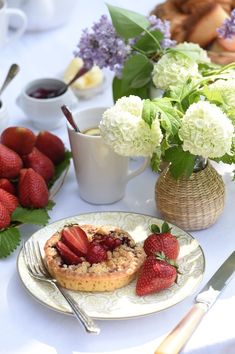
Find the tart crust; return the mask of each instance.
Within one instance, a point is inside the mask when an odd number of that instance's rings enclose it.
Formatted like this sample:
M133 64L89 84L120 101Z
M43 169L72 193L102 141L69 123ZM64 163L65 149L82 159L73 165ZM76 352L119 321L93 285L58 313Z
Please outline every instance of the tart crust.
M84 259L84 262L77 265L68 265L64 264L55 246L60 239L61 238L62 230L59 231L52 236L46 243L44 248L45 252L45 259L48 269L51 274L60 284L62 286L68 289L77 291L96 292L113 291L128 284L134 279L146 256L142 246L136 243L130 235L129 233L117 227L108 225L101 226L85 224L87 225L79 225L87 234L89 240L90 242L96 233L106 235L113 231L114 236L122 238L123 237L128 238L128 244L123 244L112 251L108 251L108 257L107 261L99 263L91 264Z

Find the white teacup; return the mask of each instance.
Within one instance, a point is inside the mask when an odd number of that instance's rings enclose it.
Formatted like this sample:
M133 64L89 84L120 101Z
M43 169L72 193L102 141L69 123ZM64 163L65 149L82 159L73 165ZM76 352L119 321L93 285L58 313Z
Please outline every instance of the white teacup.
M105 144L101 136L89 135L88 131L95 131L91 128L97 128L103 113L108 107L96 107L78 112L74 115L74 119L81 132L81 133L76 132L68 123L68 131L71 148L80 197L86 201L93 204L108 204L116 202L124 197L126 185L128 181L143 172L150 162L145 158L137 170L129 171L129 157L121 156L117 154L109 147Z
M78 99L69 87L64 93L54 97L50 98L37 98L30 96L38 90L42 89L50 91L63 89L65 87L65 83L60 80L52 78L45 78L43 79L38 79L28 83L16 100L16 102L37 129L41 129L52 130L57 128L66 120L61 110L61 105L68 105L72 109L78 109Z
M13 8L8 8L5 0L0 0L0 48L3 47L11 41L16 39L22 35L25 31L27 26L27 20L26 16L23 11ZM9 26L10 18L16 18L20 21L18 26L13 33L9 34Z

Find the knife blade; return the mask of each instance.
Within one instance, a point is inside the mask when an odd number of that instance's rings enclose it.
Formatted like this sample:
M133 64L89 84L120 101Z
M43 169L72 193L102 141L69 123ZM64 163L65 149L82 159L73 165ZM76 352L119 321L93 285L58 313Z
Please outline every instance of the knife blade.
M226 260L207 283L196 297L195 300L196 303L183 318L163 341L156 350L154 354L177 354L179 353L198 325L203 317L211 307L215 303L217 299L231 279L234 274L235 270L235 250Z

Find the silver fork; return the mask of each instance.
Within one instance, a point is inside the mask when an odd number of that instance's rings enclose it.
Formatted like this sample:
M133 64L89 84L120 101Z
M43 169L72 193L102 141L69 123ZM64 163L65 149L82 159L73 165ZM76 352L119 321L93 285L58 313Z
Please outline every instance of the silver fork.
M41 251L38 242L28 240L27 243L23 243L23 248L22 248L24 260L30 275L34 278L43 281L47 282L53 285L63 296L67 302L70 306L73 312L76 317L84 327L88 333L99 334L100 330L94 322L84 311L72 297L64 288L60 286L56 279L52 278L43 261Z

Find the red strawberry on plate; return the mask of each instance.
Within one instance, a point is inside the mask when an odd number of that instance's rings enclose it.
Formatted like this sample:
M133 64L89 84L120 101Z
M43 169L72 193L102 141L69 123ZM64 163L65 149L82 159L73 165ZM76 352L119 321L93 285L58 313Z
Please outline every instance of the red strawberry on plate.
M1 143L16 152L21 156L27 154L29 154L32 150L34 146L36 139L36 137L34 133L29 129L24 127L20 127L14 126L15 127L10 127L4 130L1 135Z
M16 193L15 188L15 186L6 178L0 178L0 188L1 188L8 192L12 194L15 194Z
M57 136L47 131L41 131L38 135L37 137L36 144L37 149L39 150L49 158L50 158L53 163L56 164L60 162L64 159L65 151L65 147L61 139Z
M49 198L49 194L47 186L44 179L36 172L31 168L27 169L21 169L18 186L18 195L20 203L23 207L34 208L44 208L48 203Z
M107 260L107 251L101 244L91 243L90 243L88 251L86 257L87 261L91 264L95 263L99 263Z
M66 246L63 242L59 241L58 241L56 245L56 247L64 262L69 265L72 264L76 265L77 264L82 262L82 259L77 255L73 252L72 253L71 249Z
M6 207L0 202L0 229L3 229L9 226L10 224L10 214Z
M79 226L75 225L71 226L68 226L63 229L62 234L62 240L71 250L72 251L79 256L86 255L88 250L89 245L89 241L86 234L84 230L82 230Z
M23 156L24 167L29 168L31 168L43 177L47 183L51 180L54 175L55 171L54 165L50 159L36 148L33 148L32 152L30 154Z
M15 152L7 147L1 144L0 145L0 178L8 178L10 179L15 178L18 176L23 164L21 159L19 155Z
M161 253L147 257L141 269L137 280L136 287L136 294L140 296L151 294L162 290L171 287L177 279L177 266L174 261L169 259L165 257L164 253Z
M4 205L7 209L10 214L14 211L19 204L17 197L12 194L11 194L3 189L0 188L0 203Z
M147 256L156 254L157 252L161 252L163 251L166 256L170 259L176 260L179 254L180 246L179 248L179 243L176 237L177 236L172 235L170 226L165 222L163 222L161 230L158 226L154 224L150 227L152 234L149 235L144 242L144 250L147 255Z

